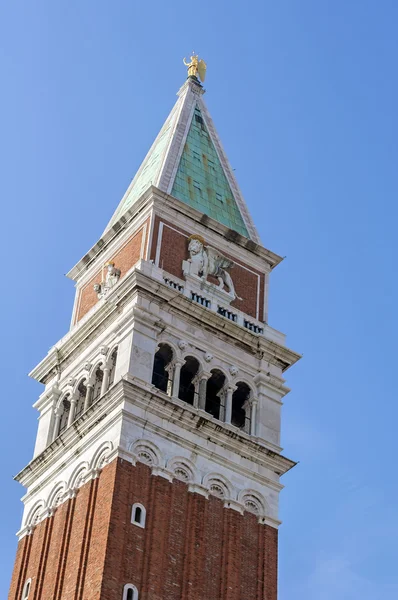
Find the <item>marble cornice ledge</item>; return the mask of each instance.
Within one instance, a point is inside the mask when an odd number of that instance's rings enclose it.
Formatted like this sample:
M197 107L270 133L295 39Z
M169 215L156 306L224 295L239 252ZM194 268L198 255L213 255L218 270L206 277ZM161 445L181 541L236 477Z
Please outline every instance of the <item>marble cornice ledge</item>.
M28 374L39 382L45 383L56 374L60 366L64 367L83 343L87 344L92 334L109 319L118 317L128 301L141 291L163 300L172 308L185 314L187 318L197 320L202 327L206 327L213 331L222 332L235 339L241 344L246 344L250 352L258 353L272 363L285 370L300 359L301 355L285 347L243 328L236 324L192 301L160 281L140 272L138 262L106 298L100 300L82 320L51 349L46 357Z
M150 412L160 418L179 425L183 429L194 432L199 436L242 457L252 462L261 464L275 473L279 476L284 474L296 465L296 462L267 447L265 439L259 442L258 438L251 436L216 419L202 410L193 407L176 398L170 397L153 386L144 386L129 375L124 380L124 392L126 399L146 412ZM144 424L147 429L151 429L160 435L166 435L162 427L157 426L155 422L151 423L149 419L142 419L124 408L122 413L126 416ZM180 434L167 431L167 439L174 439L180 445L183 439ZM185 440L184 444L191 446L192 450L206 453L203 447L199 449L196 443L191 443ZM276 489L283 487L273 481L271 485L276 485ZM231 469L235 468L231 462Z

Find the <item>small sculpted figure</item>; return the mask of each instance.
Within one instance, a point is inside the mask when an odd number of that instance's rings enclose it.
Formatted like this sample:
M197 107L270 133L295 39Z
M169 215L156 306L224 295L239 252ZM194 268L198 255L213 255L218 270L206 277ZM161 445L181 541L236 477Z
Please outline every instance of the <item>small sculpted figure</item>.
M188 260L191 264L190 273L206 280L209 275L217 278L219 282L219 289L223 290L225 285L227 285L229 293L232 297L241 300L236 294L233 282L231 276L225 269L232 268L235 263L220 253L215 249L209 246L204 246L204 239L198 235L192 235L189 239L188 249L190 256Z
M106 274L101 283L96 283L93 287L99 299L103 298L109 291L113 287L114 287L119 280L121 273L120 269L116 269L114 262L110 262L105 265L106 269Z

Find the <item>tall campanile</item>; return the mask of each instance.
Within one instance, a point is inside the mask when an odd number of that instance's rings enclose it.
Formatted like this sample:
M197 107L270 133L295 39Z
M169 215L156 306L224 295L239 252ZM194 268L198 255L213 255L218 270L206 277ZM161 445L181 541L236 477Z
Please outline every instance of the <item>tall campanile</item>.
M285 346L285 336L268 325L267 305L270 273L282 259L262 245L203 98L204 63L193 56L176 103L100 239L67 275L77 286L71 326L30 375L45 386L34 406L40 414L33 460L15 477L25 488L23 517L9 600L277 600L277 550L280 477L296 464L280 453L280 418L282 399L288 391L283 374L300 356Z

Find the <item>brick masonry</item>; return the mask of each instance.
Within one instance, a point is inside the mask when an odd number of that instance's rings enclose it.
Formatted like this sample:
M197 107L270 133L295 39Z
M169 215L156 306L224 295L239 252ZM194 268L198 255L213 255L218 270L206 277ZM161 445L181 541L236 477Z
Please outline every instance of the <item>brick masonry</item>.
M242 515L231 509L224 508L221 500L215 497L206 498L198 494L189 492L187 484L176 480L172 483L161 477L153 476L149 467L139 462L136 467L121 459L116 459L103 469L99 477L83 485L77 492L76 497L66 501L56 509L54 515L38 524L31 535L25 537L19 542L8 600L20 600L24 582L31 577L32 585L29 600L121 600L125 583L133 583L139 591L139 600L273 600L277 599L277 529L258 524L256 516L248 513ZM135 501L143 504L147 511L145 530L131 523L131 509Z
M187 239L193 232L187 232L182 230L174 225L156 217L153 228L152 247L151 246L150 258L155 261L157 248L159 241L159 231L160 221L164 224L163 228L159 260L159 267L162 268L172 275L183 279L182 265L182 261L188 259L188 246ZM224 254L234 261L235 265L230 272L234 283L237 294L242 300L237 299L230 305L256 319L257 314L257 301L259 312L258 320L263 320L264 292L265 275L252 267L239 262L232 255ZM219 284L217 280L209 277L209 281ZM258 285L261 287L258 294Z
M113 257L109 259L109 262L114 262L116 267L121 270L121 279L140 258L144 258L142 250L147 241L144 237L149 226L149 219L138 231L134 233L118 252ZM98 298L94 288L94 284L101 283L102 275L102 270L101 268L79 292L76 314L76 323L98 302Z

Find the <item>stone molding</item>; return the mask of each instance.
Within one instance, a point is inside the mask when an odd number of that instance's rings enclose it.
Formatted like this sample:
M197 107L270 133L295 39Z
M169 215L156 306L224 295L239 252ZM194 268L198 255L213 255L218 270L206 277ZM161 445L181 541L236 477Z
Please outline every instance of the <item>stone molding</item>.
M164 284L159 285L159 281L143 272L150 263L142 260L141 270L139 265L133 268L103 302L99 303L86 315L87 321L83 317L81 326L77 326L69 335L58 343L30 374L33 378L44 383L48 377L52 376L60 364L70 362L79 350L83 341L87 343L88 334L94 335L97 327L104 326L105 319L116 319L120 313L120 307L127 302L132 293L137 293L141 291L167 301L170 308L175 309L184 316L196 320L201 327L209 328L213 333L222 331L224 335L228 335L231 341L237 340L244 343L255 352L261 352L264 360L273 363L283 370L285 370L300 359L300 355L273 341L267 339L262 335L256 334L192 301ZM125 317L127 322L133 320L133 315L129 314ZM117 293L117 303L113 297Z
M291 469L296 463L268 447L267 442L259 439L218 420L202 410L196 409L180 400L169 396L152 386L147 386L131 377L127 376L112 386L106 394L102 396L67 429L26 466L15 478L26 487L30 487L43 473L50 472L51 462L55 465L63 455L74 447L77 441L85 439L99 420L108 414L113 415L108 425L125 418L130 419L132 415L122 405L126 402L131 402L144 411L150 410L154 417L176 422L181 429L181 433L175 433L175 442L190 448L190 444L184 437L183 431L194 431L203 438L212 440L217 446L222 447L253 463L261 464L280 475ZM269 485L279 492L283 486L270 479L258 476L256 472L242 466L226 462L231 470L237 470L247 477L258 478L259 483ZM139 426L151 428L150 422L135 416L134 420ZM173 439L172 433L155 428L156 433L161 436L166 434L168 439ZM132 455L131 450L119 448L115 451ZM215 460L217 456L213 453L207 457ZM192 446L192 451L197 451L196 446ZM202 449L203 456L206 456L206 450ZM118 406L123 410L115 411Z
M47 498L36 501L27 516L20 531L16 535L20 539L26 535L32 533L36 525L47 518L53 516L55 509L61 504L67 500L75 497L78 488L91 480L99 476L100 472L104 466L116 458L117 454L112 450L114 450L112 442L107 441L100 444L92 456L90 463L83 461L76 466L69 478L68 482L62 481L57 481L53 484L52 489Z
M154 443L144 438L140 438L129 444L130 450L123 453L123 458L129 460L135 467L138 462L142 462L150 468L153 476L163 477L171 483L175 480L181 481L187 485L190 493L197 493L207 498L213 495L222 500L225 508L234 510L242 514L249 512L256 514L259 523L278 527L281 523L269 515L267 502L259 491L250 489L238 489L221 474L216 472L210 472L201 477L196 467L189 459L179 456L166 460ZM92 479L99 477L104 466L121 456L113 451L113 443L108 441L101 444L94 453L90 462L84 461L77 465L69 479L68 483L58 481L54 483L52 490L46 499L42 498L33 505L17 535L19 539L27 535L32 534L36 526L45 519L52 517L57 507L64 502L76 496L77 490ZM182 471L187 477L181 476Z

